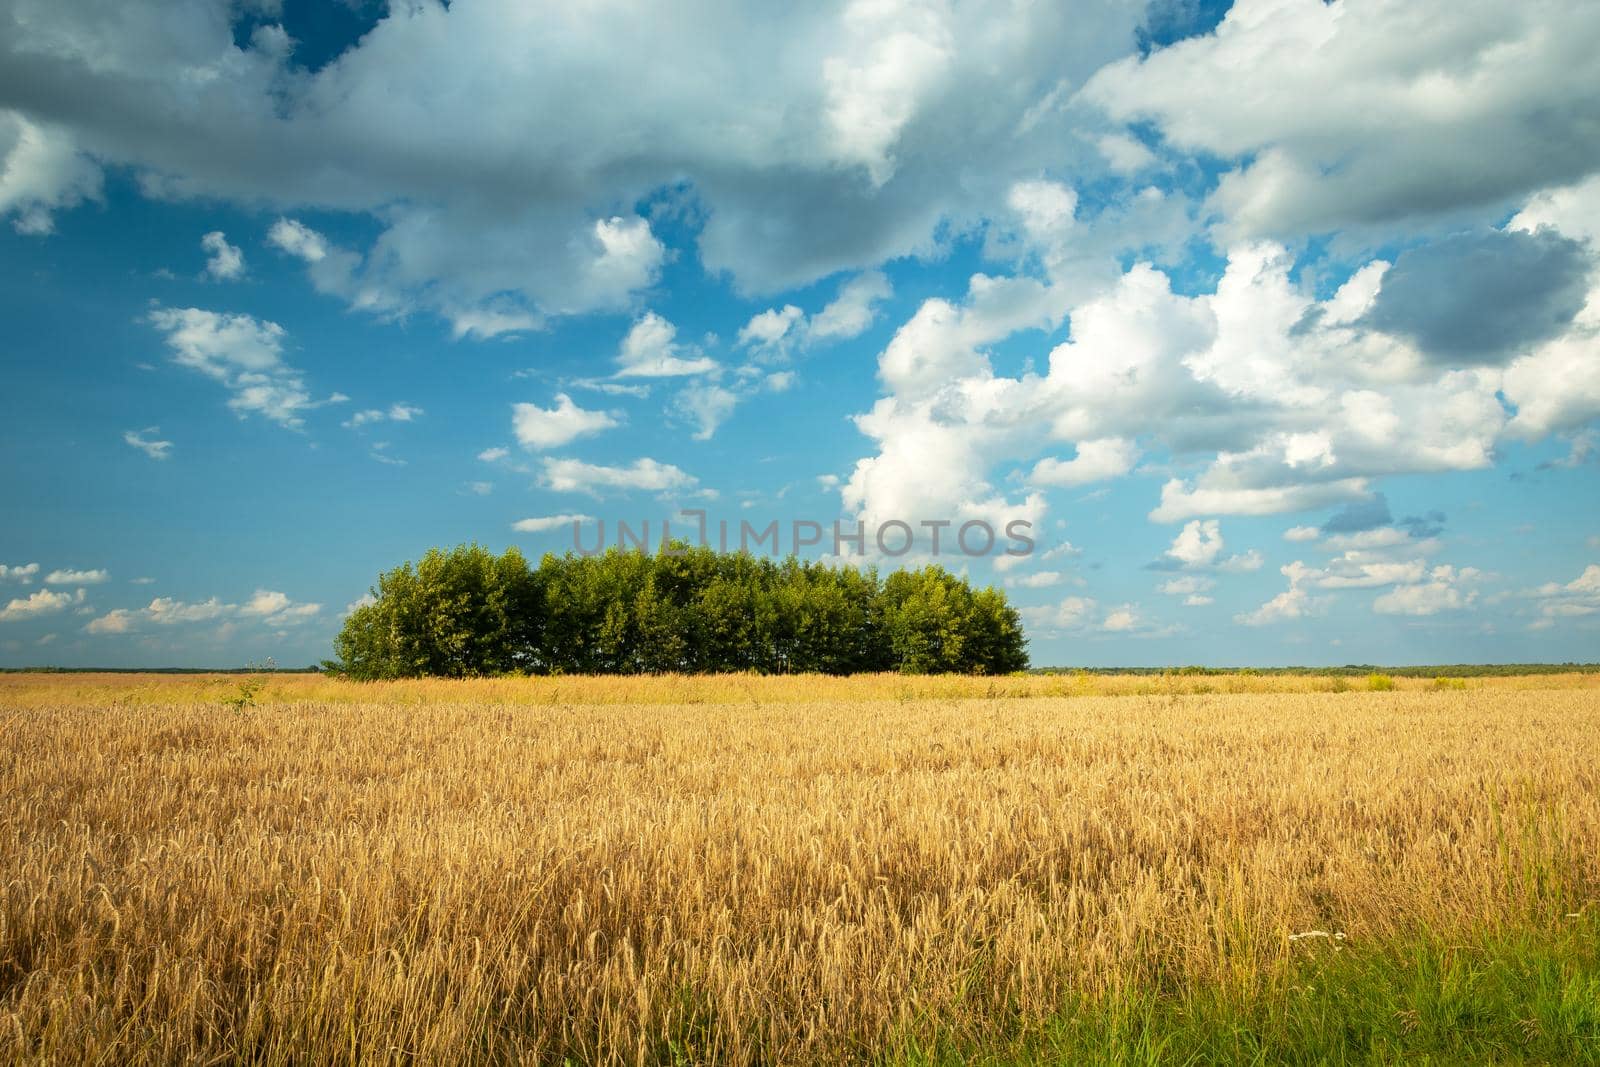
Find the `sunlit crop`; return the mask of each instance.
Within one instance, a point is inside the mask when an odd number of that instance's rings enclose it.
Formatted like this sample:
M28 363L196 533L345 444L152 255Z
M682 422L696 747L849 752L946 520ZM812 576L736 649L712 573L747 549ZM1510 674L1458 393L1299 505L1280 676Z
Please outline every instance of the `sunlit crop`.
M1044 678L566 678L368 685L276 675L245 705L226 706L238 678L0 677L0 1059L106 1062L827 1062L882 1059L947 1042L1009 1041L1063 1012L1199 987L1247 997L1311 954L1356 954L1398 941L1561 929L1592 917L1600 891L1600 688L1594 675L1467 681L1461 689L1402 677L1391 692L1283 677L1111 678L1069 675Z

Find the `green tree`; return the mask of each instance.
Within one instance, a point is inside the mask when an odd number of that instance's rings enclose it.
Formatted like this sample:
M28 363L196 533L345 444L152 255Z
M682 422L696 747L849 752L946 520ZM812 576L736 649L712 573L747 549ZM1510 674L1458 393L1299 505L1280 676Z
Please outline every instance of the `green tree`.
M452 677L506 673L537 668L533 652L540 645L539 574L530 570L520 551L513 547L498 557L475 543L450 550L431 549L414 567L409 563L381 575L372 592L374 602L355 609L336 639L337 669L355 678L372 679L428 675Z
M1026 642L1019 617L1001 592L991 587L974 592L968 583L935 565L916 571L893 572L883 583L882 626L895 669L905 673L939 673L950 672L992 674L1008 673L1027 668Z
M999 590L989 587L973 592L971 610L968 617L967 660L962 669L969 673L1003 674L1026 670L1029 661L1026 649L1027 642L1019 614Z
M478 545L431 551L420 560L380 575L371 603L352 612L335 644L340 661L328 666L359 678L480 675L512 672L611 673L732 671L849 673L863 671L1002 673L1026 667L1025 641L1017 614L997 589L979 589L935 566L878 577L877 572L790 559L782 562L679 545L670 553L651 555L614 549L593 557L547 555L534 570L514 548L498 557Z
M917 571L900 571L890 574L884 585L884 629L897 669L904 673L941 673L961 670L967 661L963 657L970 593L965 584L936 565Z

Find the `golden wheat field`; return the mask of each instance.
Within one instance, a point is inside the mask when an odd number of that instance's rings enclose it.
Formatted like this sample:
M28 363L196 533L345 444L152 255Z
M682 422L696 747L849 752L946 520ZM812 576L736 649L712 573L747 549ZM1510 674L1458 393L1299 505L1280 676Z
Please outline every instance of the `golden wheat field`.
M949 1041L981 1043L1138 990L1220 989L1248 996L1301 954L1383 944L1426 933L1446 940L1583 922L1600 896L1600 675L1471 680L1460 687L1402 680L1383 693L1325 678L578 678L369 684L277 675L244 707L223 704L241 683L229 677L0 676L0 1060L56 1063L873 1062Z

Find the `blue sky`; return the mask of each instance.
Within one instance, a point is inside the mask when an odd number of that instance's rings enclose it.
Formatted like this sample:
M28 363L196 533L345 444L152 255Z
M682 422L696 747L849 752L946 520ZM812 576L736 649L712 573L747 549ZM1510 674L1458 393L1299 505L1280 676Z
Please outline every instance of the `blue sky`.
M538 554L571 546L569 516L686 528L685 507L731 523L911 524L925 533L907 557L843 560L887 567L933 559L922 522L1029 522L1038 548L1024 559L941 554L941 563L1007 589L1026 617L1035 664L1311 664L1600 659L1600 143L1600 12L1591 5L1291 0L1024 7L880 1L772 9L607 4L557 15L502 2L322 4L189 0L166 7L0 0L0 446L0 665L216 665L316 662L377 573L437 545L473 541Z

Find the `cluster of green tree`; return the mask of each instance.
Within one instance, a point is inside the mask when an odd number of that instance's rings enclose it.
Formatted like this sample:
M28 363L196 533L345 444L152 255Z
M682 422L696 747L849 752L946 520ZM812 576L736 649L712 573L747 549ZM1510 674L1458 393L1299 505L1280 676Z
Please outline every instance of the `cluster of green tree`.
M789 559L782 561L677 544L669 555L612 550L598 556L549 555L534 569L514 547L499 557L477 545L429 551L416 566L409 563L380 575L371 602L352 611L335 643L338 658L324 667L360 679L517 673L802 672L1009 673L1027 668L1026 642L1016 610L993 588L976 589L937 566L888 574Z

